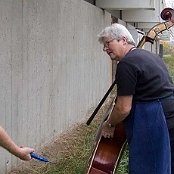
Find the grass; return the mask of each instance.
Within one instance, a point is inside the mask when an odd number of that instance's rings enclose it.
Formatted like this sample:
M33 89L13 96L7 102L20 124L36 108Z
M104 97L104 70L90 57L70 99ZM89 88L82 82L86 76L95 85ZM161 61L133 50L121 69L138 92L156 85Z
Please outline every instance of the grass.
M70 143L68 140L69 148L68 146L69 151L65 152L64 153L64 157L56 164L52 165L50 164L40 169L40 172L37 168L37 172L39 171L40 173L45 174L83 174L85 173L85 169L87 169L88 159L89 159L93 144L94 144L95 140L95 135L99 125L99 121L95 121L90 127L88 127L84 124L79 125L78 127L78 131L76 130L73 132L76 133L76 134L72 142L72 139ZM127 166L127 149L124 154L118 169L117 174L126 174L128 173Z
M165 55L163 59L166 64L168 69L173 81L174 81L174 55L172 57L171 55L167 56L165 58Z
M84 124L79 125L78 127L78 131L76 130L74 131L73 136L74 137L69 148L70 152L69 150L66 155L60 160L58 164L54 166L50 166L50 171L46 173L48 174L52 174L56 173L63 174L80 174L84 173L85 165L86 167L86 162L88 159L89 154L91 150L91 145L94 140L94 134L97 128L98 123L97 125L97 123L89 127L88 127Z

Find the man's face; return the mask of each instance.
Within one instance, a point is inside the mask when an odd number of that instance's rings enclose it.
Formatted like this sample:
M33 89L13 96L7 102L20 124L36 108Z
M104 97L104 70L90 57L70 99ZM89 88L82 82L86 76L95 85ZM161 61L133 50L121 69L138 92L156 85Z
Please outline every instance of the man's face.
M104 38L103 41L103 46L104 44L103 51L104 51L110 56L111 60L115 60L119 61L121 57L122 58L123 57L122 54L123 50L122 52L123 48L123 41L121 40L117 41L119 40L108 38Z

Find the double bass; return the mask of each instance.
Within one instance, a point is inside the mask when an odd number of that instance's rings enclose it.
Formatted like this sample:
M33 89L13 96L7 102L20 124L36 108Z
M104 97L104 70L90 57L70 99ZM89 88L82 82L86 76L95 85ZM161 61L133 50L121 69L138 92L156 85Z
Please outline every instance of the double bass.
M103 122L105 121L112 112L116 98L114 98L114 100L109 107L109 108L104 116L104 118L101 124L100 125L96 141L90 157L86 172L86 174L114 174L117 168L126 144L127 143L126 139L126 135L124 130L124 126L122 122L117 125L116 126L114 132L114 137L112 138L105 138L102 136L100 136L101 131ZM150 29L148 33L144 36L142 38L138 44L137 46L138 48L142 48L145 43L149 42L153 44L155 39L157 35L170 28L174 25L174 9L170 8L165 8L161 13L161 18L166 22L162 22L156 25ZM87 125L89 125L108 96L112 90L116 83L116 81L114 81L103 98L98 105L87 122Z

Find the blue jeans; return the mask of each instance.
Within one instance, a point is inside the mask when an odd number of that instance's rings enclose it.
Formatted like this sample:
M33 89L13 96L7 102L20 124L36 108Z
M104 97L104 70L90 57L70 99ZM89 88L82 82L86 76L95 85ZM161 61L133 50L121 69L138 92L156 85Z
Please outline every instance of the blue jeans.
M157 100L158 101L144 102L140 102L134 103L130 115L124 120L128 143L129 153L129 174L171 174L171 156L169 135L167 126L161 102Z
M167 123L169 132L170 139L171 151L171 174L174 174L174 97L173 95L164 99L161 99L162 106L163 108Z

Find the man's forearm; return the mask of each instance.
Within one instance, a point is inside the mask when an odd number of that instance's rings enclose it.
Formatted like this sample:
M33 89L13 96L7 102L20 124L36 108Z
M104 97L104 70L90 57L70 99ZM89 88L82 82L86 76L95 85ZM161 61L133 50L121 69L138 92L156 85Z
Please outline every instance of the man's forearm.
M112 125L113 126L114 126L121 122L127 117L129 113L121 111L117 106L116 104L115 106L112 111L112 112L109 117L108 119L108 123Z
M17 155L18 153L19 148L13 141L10 137L1 126L0 128L0 146L1 146L7 150L14 155Z

